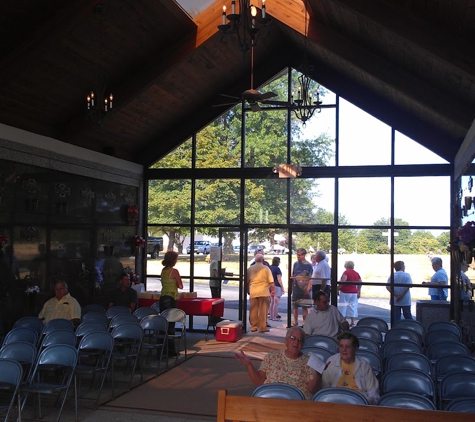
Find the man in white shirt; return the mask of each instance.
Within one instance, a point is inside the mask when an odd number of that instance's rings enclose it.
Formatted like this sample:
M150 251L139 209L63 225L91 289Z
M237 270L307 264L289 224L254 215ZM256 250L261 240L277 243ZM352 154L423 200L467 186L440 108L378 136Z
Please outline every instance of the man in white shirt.
M315 310L307 315L303 329L308 336L313 335L324 335L336 338L339 332L340 326L342 327L344 331L349 331L349 324L340 312L336 307L328 303L328 297L326 293L322 291L318 291L314 302L315 306Z
M326 259L326 253L322 250L318 250L315 255L316 259L317 265L314 269L311 280L312 286L312 298L315 302L316 298L316 294L321 290L324 291L329 296L330 294L331 270Z

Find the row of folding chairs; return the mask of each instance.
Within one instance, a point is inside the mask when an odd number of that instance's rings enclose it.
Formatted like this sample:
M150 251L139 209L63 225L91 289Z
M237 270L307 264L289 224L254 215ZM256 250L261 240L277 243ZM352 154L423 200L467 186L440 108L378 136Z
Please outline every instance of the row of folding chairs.
M20 341L10 342L0 348L0 359L8 359L17 361L22 367L22 385L20 382L20 390L23 395L22 406L24 406L29 393L48 393L45 383L37 381L37 375L46 369L50 372L59 368L63 364L56 362L56 357L43 352L59 346L67 347L64 353L68 354L68 347L74 349L77 353L75 364L71 368L77 378L92 378L92 382L101 374L96 402L97 407L110 364L111 396L115 398L114 385L114 364L120 362L124 362L126 371L130 370L130 380L127 386L131 388L142 349L148 351L148 360L152 352L156 352L158 360L157 371L158 375L163 354L167 350L168 322L163 316L154 315L144 318L140 323L125 323L115 328L111 333L107 331L100 331L87 333L82 337L78 347L76 347L76 337L73 331L61 330L48 334L45 339L53 334L60 333L56 338L56 342L41 345L40 349L36 348L34 344ZM53 391L67 393L65 377L60 386L57 382L47 381ZM143 379L142 370L140 364L140 371L141 383ZM61 404L59 416L64 405L64 399ZM77 413L77 399L75 391L76 411ZM38 417L42 417L40 409Z
M473 390L459 391L461 387L466 388L473 380L467 381L463 375L458 383L452 381L461 374L453 374L444 382L442 403L438 408L435 399L435 391L432 379L422 372L415 370L402 370L400 374L395 371L384 375L382 386L382 394L378 402L379 406L427 410L442 410L475 413L475 404L473 400ZM347 388L337 387L321 389L312 396L311 401L347 404L368 405L368 400L362 393ZM271 398L295 400L306 400L305 396L301 390L291 385L277 382L264 384L256 388L252 393L253 397ZM405 388L405 384L410 385Z

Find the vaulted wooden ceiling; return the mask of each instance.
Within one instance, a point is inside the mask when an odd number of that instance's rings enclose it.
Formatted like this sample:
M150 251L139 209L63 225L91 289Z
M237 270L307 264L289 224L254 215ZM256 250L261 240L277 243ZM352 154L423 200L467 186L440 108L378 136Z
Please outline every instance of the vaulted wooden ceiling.
M231 1L218 0L205 11L192 20L173 0L41 0L4 0L0 5L0 122L12 126L145 165L152 163L224 111L212 105L222 102L222 93L239 96L249 85L250 59L229 42L224 43L217 27L221 22L222 5ZM308 57L315 70L312 76L323 85L452 162L475 116L475 0L307 0L310 17L308 28ZM287 66L298 67L303 58L304 40L304 3L300 0L266 0L267 11L272 20L268 37L260 37L255 56L255 85L259 86ZM108 87L114 94L114 111L100 125L86 118L86 94L96 86L99 74L108 76ZM104 8L102 13L93 12L98 3Z

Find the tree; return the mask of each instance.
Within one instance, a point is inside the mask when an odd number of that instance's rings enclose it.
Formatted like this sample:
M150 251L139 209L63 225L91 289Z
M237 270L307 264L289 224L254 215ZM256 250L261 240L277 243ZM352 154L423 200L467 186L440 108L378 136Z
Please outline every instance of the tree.
M323 134L311 139L301 139L301 124L292 124L288 135L288 110L267 110L259 112L247 112L242 115L242 106L238 105L225 113L197 134L196 147L196 168L229 168L238 167L244 158L246 167L271 167L286 162L313 167L326 165L333 153L331 146L333 141L328 135ZM206 234L217 235L218 226L225 224L240 224L241 185L238 179L210 179L196 181L195 198L195 223L214 226L203 228ZM250 224L287 224L287 181L272 179L254 179L245 181L245 221ZM190 223L191 218L191 185L190 181L156 180L150 185L149 194L150 202L149 223L160 224ZM313 180L300 178L291 181L291 214L293 222L314 222L316 218L317 207L314 202L318 195ZM159 168L177 168L190 167L192 147L188 140L186 149L178 148L153 167ZM287 74L271 82L265 89L277 93L278 98L287 98ZM245 123L245 157L241 156L241 141L242 119ZM186 231L175 226L176 245ZM256 239L261 239L266 230L255 230ZM287 139L291 139L290 158Z

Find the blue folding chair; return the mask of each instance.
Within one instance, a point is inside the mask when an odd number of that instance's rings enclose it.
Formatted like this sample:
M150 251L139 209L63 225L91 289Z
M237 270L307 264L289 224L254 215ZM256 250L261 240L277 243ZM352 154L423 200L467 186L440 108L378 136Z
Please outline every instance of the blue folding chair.
M386 321L380 318L376 317L364 317L357 322L357 326L370 326L374 328L375 328L382 333L386 333L389 329L388 325Z
M381 350L379 345L374 341L368 338L359 338L359 349L357 350L368 350L379 355Z
M467 372L460 372L458 373L454 373L447 375L441 380L440 387L440 397L439 410L443 410L448 403L453 400L461 397L474 399L475 395L475 373Z
M424 344L426 348L428 348L435 343L442 342L452 342L456 343L460 342L460 338L457 334L452 331L446 330L430 330L432 331L427 331L424 337Z
M154 308L150 307L143 307L135 310L133 314L136 316L139 322L145 317L151 315L158 315L158 311Z
M452 322L442 321L432 322L428 327L427 332L437 330L441 330L450 331L457 335L460 341L462 337L462 332L460 327L456 324Z
M106 310L104 307L104 306L97 304L89 304L82 308L81 313L82 317L87 314L91 312L97 312L105 314Z
M109 323L109 319L105 313L95 312L88 312L88 313L82 316L81 321L84 322L89 322L93 321L98 322L102 322L106 324L107 326Z
M380 356L380 355L368 350L362 350L358 349L357 353L356 351L356 356L365 361L370 365L376 377L379 379L382 372L382 362Z
M392 328L386 333L385 338L385 342L395 341L402 340L409 340L414 342L422 346L422 339L419 334L415 331L409 329L403 328Z
M304 347L321 347L329 350L333 354L338 353L338 344L335 338L329 336L321 335L311 335L305 339L304 343Z
M313 354L317 356L321 361L326 362L328 359L330 357L334 354L327 349L322 347L315 346L313 347L303 347L301 352L307 355Z
M5 336L3 341L3 345L5 345L13 342L22 341L27 342L36 346L38 342L38 333L34 330L30 328L24 327L18 327L16 328L12 328Z
M125 373L130 366L131 369L131 374L129 384L129 391L133 383L133 379L137 367L140 367L141 382L143 381L142 366L137 364L140 356L143 337L143 328L137 323L124 323L115 327L112 332L112 335L114 339L114 348L111 361L112 369L113 374L115 371L115 362L124 362L125 366ZM114 390L113 392L113 398L115 397Z
M263 384L257 387L252 393L252 397L271 398L283 399L300 400L306 400L305 396L301 390L294 386L284 383L275 382L277 383L269 383Z
M392 328L400 328L409 329L418 333L421 339L423 339L425 334L425 329L424 327L419 321L406 319L402 319L400 320L395 322L392 326Z
M18 362L22 365L23 371L23 378L22 382L26 382L33 367L37 354L37 350L36 346L27 342L20 341L16 342L12 342L5 345L0 349L0 359L10 359L14 360Z
M325 388L320 390L314 394L311 400L317 402L325 402L347 404L365 405L369 405L367 398L361 393L357 391L346 388L340 387L331 387L329 388Z
M423 352L422 347L418 343L408 340L399 340L397 341L392 341L384 343L381 349L381 356L384 363L393 355L397 353L406 352L410 352L422 354Z
M99 382L98 393L94 408L98 407L102 391L107 374L111 367L110 363L114 346L114 339L111 333L105 331L100 332L94 332L86 333L82 338L78 347L79 360L74 373L80 382L82 378L91 377L91 387L93 387L96 376L100 375ZM114 380L113 373L111 373L111 394L112 398L114 389L113 384ZM79 381L78 386L78 391L81 392L81 384Z
M5 414L4 422L8 421L9 416L13 406L18 399L18 420L21 422L21 403L19 390L23 377L23 372L22 365L14 359L1 358L0 361L0 391L3 391L6 396L7 394L7 399L4 403L0 404L0 411Z
M406 392L391 392L383 395L380 399L378 405L386 407L403 408L417 410L437 410L435 404L429 399L425 397L418 394Z
M133 323L138 324L139 322L136 316L130 313L125 313L121 314L118 314L111 319L109 323L109 330L111 331L116 327L122 324L127 323Z
M29 328L37 332L38 336L38 338L41 334L44 327L44 323L43 322L40 318L36 317L23 317L18 320L14 324L13 328L24 327Z
M147 362L149 364L151 355L154 350L157 354L158 365L157 363L157 375L160 369L160 366L164 353L167 354L168 340L168 320L160 315L149 315L142 318L140 324L144 331L144 336L142 344L142 349L148 351ZM168 359L166 359L166 370L168 370Z
M64 344L55 344L46 348L40 353L27 383L20 387L20 393L23 394L23 399L21 409L23 409L27 401L30 394L38 395L38 418L42 419L41 404L41 395L55 395L62 394L62 397L57 418L57 422L59 422L73 377L78 357L78 352L76 348L72 346ZM77 421L77 395L75 390L74 394L75 408L75 415ZM51 379L50 367L55 367L56 378ZM47 369L46 378L43 372L43 368Z
M433 373L432 365L429 359L424 355L420 353L408 352L401 352L390 356L386 362L385 370L387 371L399 369L415 369L420 370L430 375Z
M129 308L125 306L114 306L108 309L107 308L106 314L109 319L110 320L117 315L122 314L130 314L131 312L130 308Z
M52 331L45 335L39 347L40 351L52 345L57 344L64 344L69 345L75 347L77 340L75 332L67 330L55 330L57 331Z
M388 393L397 392L408 392L421 395L431 400L436 405L436 396L434 383L430 375L422 371L414 369L398 369L388 371L383 374L381 386L381 391L383 395Z
M433 364L436 364L437 360L445 356L450 356L461 355L470 356L470 353L467 347L463 344L459 342L446 341L442 342L437 342L430 345L426 350L426 354Z
M475 414L475 402L473 398L468 398L462 397L453 400L449 402L445 409L446 411L450 411L464 413L470 413Z
M359 338L367 338L371 340L372 340L378 344L382 344L382 332L375 328L371 326L362 325L358 325L352 328L351 328L350 332L357 336Z

